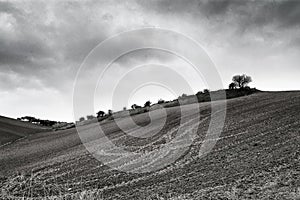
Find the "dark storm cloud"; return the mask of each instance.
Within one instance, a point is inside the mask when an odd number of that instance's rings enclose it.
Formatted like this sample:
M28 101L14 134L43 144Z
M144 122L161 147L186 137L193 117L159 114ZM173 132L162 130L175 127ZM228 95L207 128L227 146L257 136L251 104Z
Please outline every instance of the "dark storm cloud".
M300 1L249 1L242 5L238 4L232 4L226 8L229 8L227 14L225 17L230 15L234 15L239 26L243 30L254 28L262 28L268 26L273 26L274 31L281 31L285 29L292 29L299 28L300 22L299 20L300 16Z
M224 14L227 10L230 5L231 5L231 1L210 1L188 0L184 1L180 0L159 0L151 1L143 0L138 2L146 8L149 8L157 12L164 13L172 13L176 15L182 15L186 13L193 12L198 13L196 12L206 15L215 15ZM239 4L237 0L234 4Z
M50 49L46 47L44 42L37 39L38 38L34 38L26 37L25 35L25 38L21 38L17 40L16 40L9 38L2 38L2 40L0 40L0 64L9 64L18 65L16 64L34 65L34 62L32 58L39 59L51 57L53 56Z
M26 15L25 13L8 2L0 2L1 25L0 32L1 35L0 40L0 64L32 64L30 58L34 57L38 58L42 56L48 57L50 52L40 38L35 36L31 29L27 30L25 26L29 22L26 22Z
M34 4L20 4L16 3L14 4L1 2L0 11L0 21L1 25L0 30L0 72L15 74L15 76L6 76L7 89L31 86L30 82L34 79L38 80L42 83L40 87L54 87L58 90L62 89L66 85L73 81L75 74L80 62L89 51L100 41L104 38L105 32L91 33L89 25L86 16L91 13L82 11L85 6L77 7L77 9L73 10L63 3L52 5L38 3ZM16 78L28 80L28 82L15 80Z
M16 15L21 13L21 10L20 10L15 7L14 6L12 3L8 2L0 2L0 12L2 12L15 13Z
M295 26L299 27L300 23L300 2L295 0L291 1L274 2L272 3L273 9L272 14L275 20L280 21L280 25L287 27L291 26Z
M145 0L141 1L138 1L142 6L155 12L163 14L170 14L180 16L190 15L200 20L202 16L210 19L217 18L221 21L232 20L231 16L233 15L239 23L238 25L244 30L244 26L263 26L272 23L285 27L298 26L300 23L300 2L295 0L289 1L284 0L280 1L248 1L226 0L222 0L218 1L214 0L210 1L206 0L188 0L184 1L180 0L160 0L150 1Z
M190 36L210 50L212 55L215 53L222 66L226 61L230 67L235 65L239 67L232 67L233 74L240 70L241 65L249 64L254 60L264 60L264 65L271 66L277 63L295 68L298 62L295 51L299 52L300 48L300 1L245 1L173 0L129 0L125 1L53 1L46 2L36 1L22 1L0 2L0 93L4 91L12 93L18 89L55 90L66 96L71 94L77 70L87 54L98 44L107 38L123 31L148 27L158 27L177 31ZM131 63L139 63L149 57L156 57L155 61L165 63L172 62L172 56L146 51L131 53L132 57L123 56L116 60L117 65L121 68ZM140 35L122 43L123 48L131 46L133 41L141 46L148 37L144 35ZM176 39L171 37L169 41L157 41L165 45L176 45ZM113 52L106 52L102 54L103 59L111 59ZM121 43L116 41L109 46L119 49ZM105 67L95 58L95 67ZM226 72L231 76L231 71L226 68ZM7 102L12 102L7 95Z
M172 16L176 18L187 18L187 22L194 26L198 26L198 21L207 20L211 25L206 29L213 34L219 34L220 30L236 29L235 34L239 35L252 32L257 36L276 39L282 38L283 31L298 28L300 21L300 3L296 1L223 1L171 0L149 1L127 1L121 9L110 3L89 1L84 3L78 2L34 3L23 4L19 3L0 2L0 13L4 24L0 39L0 66L7 66L17 74L39 79L47 85L58 86L54 76L62 82L66 81L66 77L61 77L59 71L70 70L73 75L83 59L95 46L113 33L116 27L127 26L119 21L130 12L140 13L140 17L145 19L152 15L151 12ZM297 38L292 38L285 43L295 45L299 43ZM264 33L259 33L259 28L270 26ZM142 44L144 37L134 38ZM4 72L8 67L1 67L0 71ZM137 27L143 24L137 22ZM235 36L227 36L231 38L238 38ZM100 9L102 5L107 9Z

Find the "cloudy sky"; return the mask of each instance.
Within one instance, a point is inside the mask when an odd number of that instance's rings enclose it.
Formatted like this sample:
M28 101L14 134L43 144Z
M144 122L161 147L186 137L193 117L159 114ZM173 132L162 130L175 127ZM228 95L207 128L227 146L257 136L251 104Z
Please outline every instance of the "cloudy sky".
M245 73L253 77L252 86L264 90L295 90L300 89L300 55L300 1L232 1L154 0L128 1L0 1L0 115L12 117L18 117L29 115L47 119L73 121L73 90L75 78L80 66L90 51L96 47L99 43L112 36L121 32L150 27L166 29L178 32L196 40L201 45L215 65L221 77L224 89L229 85L232 75ZM142 64L140 61L147 61L148 68L138 77L156 78L158 67L150 64L173 67L181 71L191 83L192 91L200 90L208 86L202 80L198 81L188 69L188 64L179 59L161 52L145 50L141 50L116 59L112 65L111 70L107 71L105 85L109 86L120 77L125 76L127 65ZM148 99L155 101L161 97L166 99L176 97L174 93L158 84L146 84L141 87L137 86L134 92L130 93L127 105L119 105L128 107L133 102L141 103ZM106 98L107 92L96 91L96 97L95 110L99 109L106 110L111 108L111 103ZM172 73L165 73L161 72L160 75L166 79L173 79ZM170 38L170 41L162 40L158 43L177 43L176 38ZM130 74L127 79L123 81L122 86L130 83ZM147 40L147 36L135 38L142 42ZM88 76L83 84L90 85ZM98 64L96 67L105 67Z

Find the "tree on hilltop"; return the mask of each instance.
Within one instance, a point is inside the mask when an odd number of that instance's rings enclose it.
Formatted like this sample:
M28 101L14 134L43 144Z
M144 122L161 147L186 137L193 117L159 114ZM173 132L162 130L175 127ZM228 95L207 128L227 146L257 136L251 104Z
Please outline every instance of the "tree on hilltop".
M150 101L146 101L144 105L144 107L150 107L152 103Z
M133 104L131 107L133 109L137 109L142 107L136 104Z
M103 117L105 114L105 112L104 111L100 111L95 114L97 114L97 118Z
M84 117L80 117L79 120L80 122L85 121L85 118Z
M166 102L162 99L159 99L157 103L160 104L162 104Z
M248 85L251 81L252 83L252 79L251 77L244 74L242 75L237 75L233 76L232 80L235 85L241 89Z

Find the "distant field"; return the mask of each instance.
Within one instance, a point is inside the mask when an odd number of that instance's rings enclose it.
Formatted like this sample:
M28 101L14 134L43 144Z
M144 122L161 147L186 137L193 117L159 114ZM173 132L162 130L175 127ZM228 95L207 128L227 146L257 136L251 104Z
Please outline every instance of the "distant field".
M1 116L0 117L0 145L6 144L7 143L29 135L29 134L33 134L35 133L48 131L51 129L46 129L36 125L30 123L24 122L9 118Z
M118 199L242 199L300 199L300 92L263 92L248 96L227 100L227 114L224 129L213 150L204 157L199 157L198 153L209 125L211 112L210 103L199 103L201 118L194 122L195 116L192 105L186 105L190 112L185 118L193 123L200 123L196 137L188 152L174 163L158 171L140 174L133 174L118 171L103 165L89 154L83 145L75 129L53 132L48 132L33 134L24 139L0 148L0 183L2 187L0 191L2 199L20 197L32 197L51 196L58 199L65 197L73 198ZM180 127L180 111L178 107L166 108L168 117L166 124L159 133L148 139L138 139L126 136L116 125L113 121L101 122L104 131L117 146L130 146L131 150L146 151L164 144L166 138ZM141 158L127 160L120 158L122 164L115 165L121 169L133 166L140 167ZM150 122L148 113L133 116L137 124L144 126ZM87 135L97 131L97 124L90 124L82 127ZM159 123L161 119L161 111L157 109L153 123ZM154 131L150 129L141 134L149 134ZM95 139L101 139L102 135ZM114 149L110 149L112 153Z

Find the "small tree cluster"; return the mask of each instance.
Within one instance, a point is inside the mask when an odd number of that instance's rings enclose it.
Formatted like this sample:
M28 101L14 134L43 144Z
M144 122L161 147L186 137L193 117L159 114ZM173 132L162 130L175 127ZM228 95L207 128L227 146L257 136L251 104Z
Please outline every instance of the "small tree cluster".
M62 123L61 122L49 120L44 120L29 116L25 116L25 117L18 118L18 120L25 121L27 121L31 123L38 124L43 126L47 126L50 127L58 123Z

